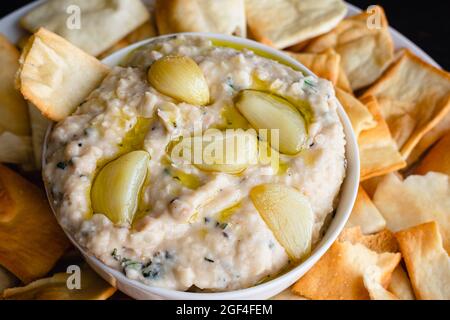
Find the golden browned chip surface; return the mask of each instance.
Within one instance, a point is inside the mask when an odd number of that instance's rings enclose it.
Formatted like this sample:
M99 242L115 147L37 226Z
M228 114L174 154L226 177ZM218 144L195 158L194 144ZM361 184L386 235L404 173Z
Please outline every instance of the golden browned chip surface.
M400 300L395 295L384 288L381 283L381 271L379 267L374 266L367 269L363 277L364 285L368 292L371 300Z
M7 289L3 292L3 298L9 300L105 300L112 296L116 290L100 277L90 268L84 264L80 271L80 289L68 289L68 283L76 285L76 279L72 283L71 274L65 273L58 273L49 278L40 279L31 283L24 287L20 287Z
M336 87L348 93L353 94L353 90L352 89L349 81L344 69L343 70L342 64L339 69L338 79L337 80Z
M296 294L292 291L292 287L289 287L277 295L271 298L271 300L309 300Z
M56 34L41 28L30 40L23 52L20 61L20 69L16 79L17 84L25 98L29 100L48 118L55 121L61 120L71 114L80 103L98 86L110 70L95 58L87 54Z
M401 231L396 234L406 265L413 287L416 297L423 300L450 300L450 259L447 253L442 246L442 240L437 223L434 221L423 224Z
M0 65L2 66L0 72L0 133L7 131L20 136L26 136L30 134L29 122L26 102L24 100L19 91L14 88L14 81L15 75L19 67L19 52L11 42L4 36L0 33Z
M250 32L255 39L259 41L278 48L284 48L312 38L327 32L334 28L344 17L347 10L345 4L340 0L279 0L275 1L269 0L245 0L247 19Z
M341 103L343 107L350 119L356 137L359 137L361 132L367 130L375 128L377 126L377 122L367 106L362 103L356 98L352 95L336 87L336 96Z
M221 1L199 0L157 0L155 10L157 27L160 34L166 34L182 32L206 32L221 33L245 37L246 35L246 21L244 0L225 0Z
M424 175L430 171L439 172L446 174L450 176L450 132L445 136L435 145L421 162L418 167L415 168L414 172L415 174Z
M385 119L395 140L401 151L402 156L406 159L423 136L439 123L450 110L450 74L426 63L406 49L401 58L371 87L365 92L364 96L374 95L379 103L381 113Z
M331 49L321 54L309 53L304 53L286 52L301 63L311 71L319 77L326 79L330 81L334 84L336 84L338 79L339 74L340 62L340 56L333 50Z
M55 218L48 205L47 200L43 192L20 176L4 166L0 165L0 264L6 268L21 280L26 283L39 278L47 274L69 245L68 240L58 225Z
M367 130L361 132L358 139L361 165L361 180L363 181L374 177L379 176L404 168L406 164L398 150L397 146L381 113L380 112L377 100L373 97L367 96L361 100L367 107L372 114L377 124L374 128Z
M29 103L29 112L32 134L31 136L33 153L35 165L36 169L41 169L42 157L42 151L44 143L46 133L49 125L50 125L51 121L44 117L40 111L33 104Z
M433 145L445 135L450 134L450 112L448 112L444 118L439 121L437 125L423 136L418 143L414 148L410 154L407 160L408 164L412 164L417 161L420 157L427 149Z
M107 57L113 53L130 45L141 41L150 38L157 36L156 27L150 22L146 22L138 28L119 41L110 48L99 55L99 60Z
M364 12L341 21L338 26L328 33L317 38L311 41L305 49L305 51L314 52L322 52L329 48L334 48L341 57L341 63L350 83L352 89L356 90L369 85L375 81L389 65L392 61L394 57L394 49L393 42L389 33L387 20L382 8L378 6L372 8L377 12ZM371 21L379 23L379 27L372 26ZM378 18L377 21L374 20L375 14Z
M388 290L401 300L415 300L415 298L411 283L407 274L404 270L401 264L399 264L392 274L391 281L389 285Z
M385 175L381 175L383 176L379 176L365 180L361 182L361 185L364 189L370 198L373 199L376 189L377 188L379 183L387 176ZM397 171L388 174L386 175L392 174L396 175L398 179L403 180L403 178L401 174Z
M20 281L11 273L6 269L1 266L0 267L0 293L4 291L2 290L16 286Z
M294 285L293 290L296 294L312 299L362 300L370 298L369 294L364 285L363 276L369 268L375 266L381 269L380 283L384 288L388 285L392 272L398 264L401 258L400 253L383 253L379 254L370 250L360 243L354 244L347 242L342 242L336 241L320 260Z
M61 36L91 55L97 56L112 46L142 24L149 19L149 13L147 9L140 0L97 0L93 1L79 0L50 0L44 2L27 14L21 20L21 25L34 34L41 26Z
M364 189L360 185L358 192L356 200L349 219L347 222L346 227L355 227L357 226L361 228L362 233L367 234L378 232L384 229L386 225L386 222L367 194Z
M444 246L449 253L450 251L450 179L448 175L431 172L424 176L412 175L402 181L396 175L388 175L379 183L373 199L374 203L380 211L386 221L388 230L395 232L423 223L434 220L438 222L444 242Z
M344 242L346 241L355 244L359 243L363 245L369 249L375 252L380 253L388 252L395 253L399 251L397 242L393 233L386 229L379 232L375 234L368 235L364 235L361 231L360 227L345 228L339 237L339 241Z

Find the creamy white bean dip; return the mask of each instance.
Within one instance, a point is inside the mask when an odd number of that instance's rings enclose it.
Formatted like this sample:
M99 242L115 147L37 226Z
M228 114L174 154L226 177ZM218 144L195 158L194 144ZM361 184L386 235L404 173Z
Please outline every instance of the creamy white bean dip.
M215 46L208 40L190 36L180 36L144 46L131 54L124 66L114 68L98 89L94 91L73 115L58 123L50 134L44 170L45 179L61 225L71 233L79 243L105 263L124 272L129 278L141 281L149 285L181 290L225 291L249 287L274 276L293 266L286 253L258 213L249 197L249 191L255 186L265 183L279 183L299 189L310 201L314 214L313 245L319 241L326 221L332 215L345 173L345 139L342 126L336 111L337 105L332 86L328 81L305 76L287 66L257 55L251 51ZM167 157L168 146L180 136L191 134L196 125L206 129L213 127L227 127L228 123L223 111L233 107L233 101L240 90L254 88L256 82L265 84L270 91L280 96L309 101L312 118L308 124L308 147L296 156L280 156L284 169L277 173L270 165L254 165L239 174L205 172L188 163L174 169ZM139 216L131 226L115 226L102 212L91 212L90 190L99 168L122 153L136 148L145 150L150 154L149 173L142 191ZM206 106L197 106L177 101L158 92L148 84L146 73L152 62L166 55L185 55L195 60L202 70L208 84L212 103Z

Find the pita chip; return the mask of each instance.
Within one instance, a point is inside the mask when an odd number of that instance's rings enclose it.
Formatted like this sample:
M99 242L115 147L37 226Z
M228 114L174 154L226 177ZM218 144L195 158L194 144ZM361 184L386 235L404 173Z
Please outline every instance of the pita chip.
M321 36L311 41L305 49L305 51L318 53L330 48L334 48L341 57L341 64L349 80L352 90L357 90L367 86L376 81L394 59L394 46L388 29L388 25L386 17L382 8L378 6L373 6L373 12L364 12L341 21L338 26L328 33ZM374 18L378 18L379 27L370 28L371 23L374 22Z
M376 189L377 188L379 183L387 176L385 175L381 175L383 176L379 176L365 180L361 182L361 185L364 189L370 198L373 199ZM403 178L401 174L397 171L388 174L386 175L392 174L396 175L398 179L403 180Z
M30 40L23 52L20 61L20 68L16 80L17 84L25 98L31 102L48 118L55 121L60 121L72 113L78 105L82 103L93 90L98 87L103 79L108 74L109 69L95 58L87 54L56 34L41 28Z
M353 94L353 90L352 89L349 81L344 69L343 70L342 64L339 69L338 78L337 80L336 87L350 94Z
M358 138L358 142L360 154L361 168L361 179L362 181L404 168L406 164L398 150L397 146L391 135L388 127L381 114L377 100L373 97L367 96L361 100L372 114L374 119L377 123L375 127L361 132Z
M44 117L36 107L29 102L29 111L32 134L31 137L34 162L37 169L41 169L42 159L42 151L44 143L46 133L48 128L51 123L51 121Z
M354 300L365 300L370 299L369 293L365 287L363 278L368 269L375 266L381 269L380 282L384 288L389 284L391 275L393 271L399 263L401 257L400 253L391 253L387 252L379 254L367 248L363 245L359 243L353 244L346 241L344 242L336 241L320 260L293 286L293 292L310 299Z
M386 227L386 222L383 217L367 194L364 189L360 186L358 190L357 198L350 217L345 226L349 228L359 226L363 234L369 234L381 231Z
M6 269L1 266L0 267L0 292L1 292L6 289L9 288L16 286L20 281L11 273Z
M450 176L440 173L431 172L424 176L414 175L409 176L403 181L394 175L388 175L380 182L374 196L373 201L385 219L388 229L395 232L423 223L436 220L440 228L445 250L450 251Z
M221 33L231 35L246 37L246 29L245 0L224 0L220 1L200 0L157 0L155 10L157 27L160 34L166 34L184 32L204 32Z
M34 185L27 181L17 174L4 166L0 165L0 264L7 269L25 283L32 281L46 275L69 246L69 242L57 222L48 204L46 197L43 192Z
M401 300L415 300L415 298L411 283L407 274L404 270L401 264L399 264L392 274L391 281L389 285L388 290Z
M33 34L41 28L45 28L59 35L89 54L95 56L99 55L149 19L149 13L147 9L140 0L98 0L94 1L78 0L47 0L24 16L21 20L21 25Z
M400 59L371 87L365 92L364 96L375 96L378 100L381 113L385 119L394 138L401 151L402 156L406 159L420 140L445 117L450 110L450 74L426 63L406 49Z
M31 140L31 136L19 136L7 131L7 132L0 133L0 163L23 164L29 164L33 162L33 152Z
M289 287L277 295L271 298L270 300L309 300L296 294L292 291L292 287Z
M423 300L450 300L450 259L447 253L442 246L442 240L437 223L433 221L424 224L418 225L408 229L400 231L396 235L412 284L416 298Z
M343 1L339 0L279 0L275 2L270 0L245 0L248 25L250 32L256 40L272 46L276 48L285 48L328 32L334 28L345 16L347 9Z
M365 105L352 95L336 87L336 96L342 105L344 109L349 117L356 137L359 137L360 133L363 131L371 129L377 126L377 122L374 118L374 116Z
M0 133L7 131L15 135L22 136L28 136L30 133L30 129L26 102L20 94L20 92L15 89L14 84L15 75L19 67L19 59L20 53L12 43L4 36L0 33L0 64L2 67L0 73Z
M381 284L381 271L379 267L374 266L367 269L363 277L364 285L367 290L368 290L369 294L371 300L400 300L396 296L384 288Z
M309 53L304 53L286 52L291 56L297 60L319 77L326 79L330 81L334 84L336 84L338 79L340 64L340 58L338 54L331 49L321 54Z
M446 174L450 176L450 132L440 140L429 152L416 168L414 169L414 173L420 175L424 175L431 171L438 172Z
M426 150L427 150L444 136L450 134L450 112L448 112L444 118L438 122L436 126L423 136L419 142L414 148L411 153L408 157L407 161L409 165L410 165L417 161Z
M368 235L364 235L361 231L360 227L355 227L351 228L345 228L339 237L339 241L343 242L347 241L353 244L362 244L367 248L377 253L381 253L388 252L395 253L399 251L397 242L393 233L386 229L375 234Z
M119 41L106 51L99 55L99 59L103 59L116 52L117 51L122 49L130 45L144 40L150 38L157 36L156 28L151 22L147 22L129 34L124 38Z
M81 289L69 290L67 284L68 279L71 275L65 272L56 274L49 278L40 279L33 282L24 287L20 287L7 289L3 292L3 298L7 300L105 300L112 296L116 290L115 288L111 286L99 276L90 268L84 263L80 271Z

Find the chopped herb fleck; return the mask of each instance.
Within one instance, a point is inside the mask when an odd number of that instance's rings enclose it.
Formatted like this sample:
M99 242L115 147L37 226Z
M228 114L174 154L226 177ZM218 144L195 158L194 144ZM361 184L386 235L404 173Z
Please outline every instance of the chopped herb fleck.
M222 233L225 238L229 238L229 235L225 232Z
M214 263L215 261L206 257L204 257L204 260L210 263Z
M229 223L218 223L217 227L218 227L223 230L225 230L227 228L228 224Z
M67 163L65 162L58 162L56 166L57 166L58 169L65 170L67 166Z

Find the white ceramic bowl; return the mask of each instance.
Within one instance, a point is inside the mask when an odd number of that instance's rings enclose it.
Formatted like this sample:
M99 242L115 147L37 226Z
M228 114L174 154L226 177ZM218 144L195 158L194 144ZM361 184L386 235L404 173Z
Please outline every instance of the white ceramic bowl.
M148 286L140 282L128 279L124 274L106 265L79 245L66 230L67 235L74 245L79 249L90 266L109 283L131 297L138 299L154 299L199 300L207 299L216 300L267 299L277 294L290 286L310 269L330 247L344 227L353 207L358 188L360 167L357 143L349 119L339 103L338 111L344 130L347 142L346 146L347 168L346 177L342 186L340 198L335 215L324 236L308 258L290 271L268 282L245 289L216 293L195 293L178 291ZM202 33L185 33L185 35L201 36L229 43L267 54L284 63L309 75L313 75L308 69L295 60L279 51L250 40L225 35ZM123 49L111 55L102 62L113 67L123 61L128 54L137 48L156 40L172 36L167 35L146 40ZM44 148L43 164L45 166L46 140ZM46 193L52 203L49 193ZM47 136L47 138L51 129L50 127Z

